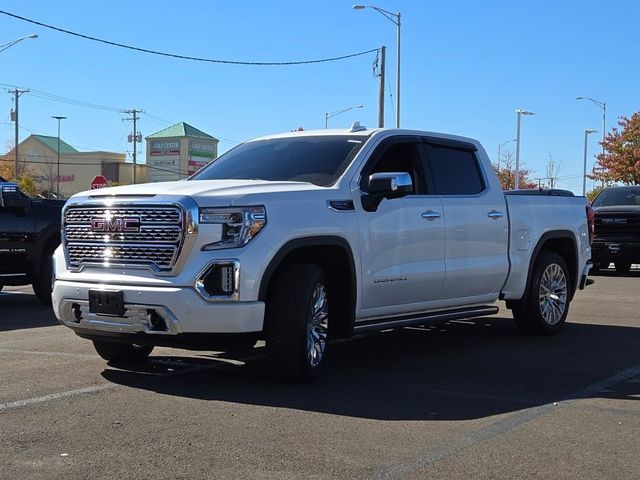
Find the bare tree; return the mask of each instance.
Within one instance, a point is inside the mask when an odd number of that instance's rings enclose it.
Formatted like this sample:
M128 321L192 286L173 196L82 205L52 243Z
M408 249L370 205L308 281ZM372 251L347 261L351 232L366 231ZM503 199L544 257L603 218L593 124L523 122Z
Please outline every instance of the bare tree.
M555 188L557 178L558 180L559 173L562 167L562 162L559 162L554 159L551 153L549 153L546 168L546 179L548 183L544 186L548 186L550 188Z

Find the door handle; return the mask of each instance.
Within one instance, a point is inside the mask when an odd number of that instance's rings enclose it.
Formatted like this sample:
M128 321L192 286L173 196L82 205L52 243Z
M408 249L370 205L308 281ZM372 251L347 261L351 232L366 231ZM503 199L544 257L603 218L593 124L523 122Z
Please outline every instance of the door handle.
M428 221L432 221L441 217L441 213L431 210L427 210L421 214L422 219L427 219Z
M488 212L488 217L492 219L496 220L503 217L504 216L503 212L501 212L496 210L492 210Z

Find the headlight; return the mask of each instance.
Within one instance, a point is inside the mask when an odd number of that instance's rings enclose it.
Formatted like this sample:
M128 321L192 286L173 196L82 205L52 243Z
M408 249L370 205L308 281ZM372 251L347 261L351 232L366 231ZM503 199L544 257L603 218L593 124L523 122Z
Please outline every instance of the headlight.
M266 224L266 211L264 206L256 206L254 207L224 208L202 208L199 212L200 224L216 224L222 226L221 237L219 241L202 246L202 250L210 250L241 247L247 244L253 237L259 233Z

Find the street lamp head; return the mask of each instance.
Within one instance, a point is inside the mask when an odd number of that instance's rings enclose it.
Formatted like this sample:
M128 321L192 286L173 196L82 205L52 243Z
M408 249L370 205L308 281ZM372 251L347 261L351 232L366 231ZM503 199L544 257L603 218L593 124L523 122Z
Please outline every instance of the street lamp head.
M515 111L517 112L516 113L520 115L535 115L535 113L530 111L519 109Z
M577 95L576 100L581 100L585 98L584 96L578 96Z
M356 4L351 7L355 10L361 10L366 8L366 5Z
M32 34L27 36L24 38L30 39L34 39L38 38L38 35L36 34Z
M588 134L597 133L597 130L588 128L586 129L585 130L585 134Z
M50 117L58 120L63 120L68 118L64 116L63 116L52 116Z

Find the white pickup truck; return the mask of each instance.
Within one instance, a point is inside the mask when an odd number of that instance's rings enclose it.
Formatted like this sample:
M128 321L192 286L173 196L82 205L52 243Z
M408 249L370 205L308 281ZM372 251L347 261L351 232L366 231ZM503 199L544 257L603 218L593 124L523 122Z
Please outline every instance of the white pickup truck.
M503 192L485 151L476 140L450 135L399 129L367 129L356 124L349 130L304 131L264 137L241 144L184 181L118 187L78 193L67 202L62 215L62 244L55 254L54 310L58 319L81 337L92 340L99 355L113 363L143 361L156 345L210 350L252 345L265 339L269 369L280 379L298 381L314 378L322 364L328 339L348 337L356 333L496 314L496 300L505 300L519 328L528 333L553 334L563 326L574 294L585 287L591 263L589 209L586 199L557 191Z

